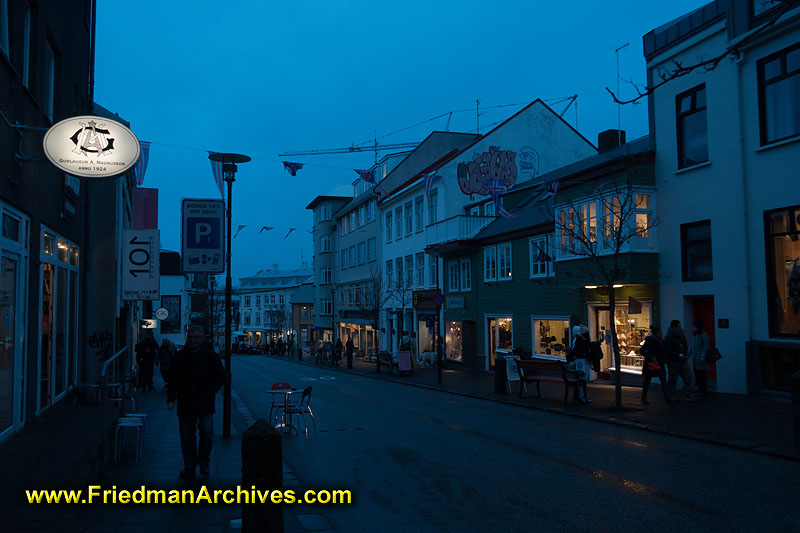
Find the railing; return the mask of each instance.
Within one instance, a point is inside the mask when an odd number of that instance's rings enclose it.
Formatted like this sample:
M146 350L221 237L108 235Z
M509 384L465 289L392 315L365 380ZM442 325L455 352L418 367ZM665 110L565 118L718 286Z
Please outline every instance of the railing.
M426 240L428 244L437 244L448 242L473 238L476 234L490 223L495 220L495 216L475 216L459 215L441 221L427 227L426 230Z
M105 429L105 422L106 424L108 398L107 391L108 387L106 373L109 365L127 351L128 347L123 347L123 348L103 363L100 376L100 397L102 408L101 428ZM123 388L122 392L124 395L124 385L127 383L122 383ZM126 375L124 379L128 379Z

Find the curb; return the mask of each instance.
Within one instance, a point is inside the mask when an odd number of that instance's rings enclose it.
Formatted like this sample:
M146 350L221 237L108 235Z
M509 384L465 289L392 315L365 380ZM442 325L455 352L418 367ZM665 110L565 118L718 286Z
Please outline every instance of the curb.
M389 377L378 376L374 373L368 373L353 369L349 371L345 368L324 366L323 368L348 374L401 384L408 386L470 398L484 400L525 409L531 409L543 412L636 429L649 432L728 448L795 462L800 462L800 454L793 454L764 444L679 432L668 428L600 415L590 415L578 412L570 412L532 405L525 405L510 401L456 390L440 388L424 384L407 382ZM311 367L316 365L293 359L282 358L286 361Z

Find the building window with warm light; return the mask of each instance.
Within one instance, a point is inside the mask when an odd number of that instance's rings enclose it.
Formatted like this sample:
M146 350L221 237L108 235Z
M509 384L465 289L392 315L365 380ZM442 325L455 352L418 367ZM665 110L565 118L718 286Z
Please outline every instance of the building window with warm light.
M768 252L767 263L767 285L770 296L768 311L771 336L800 336L800 205L767 213L766 218L767 241L766 246Z
M532 317L533 345L532 352L537 355L551 356L561 358L565 358L570 345L569 317Z
M462 322L448 321L445 324L445 335L446 357L451 360L458 361L462 361L463 357L462 346Z

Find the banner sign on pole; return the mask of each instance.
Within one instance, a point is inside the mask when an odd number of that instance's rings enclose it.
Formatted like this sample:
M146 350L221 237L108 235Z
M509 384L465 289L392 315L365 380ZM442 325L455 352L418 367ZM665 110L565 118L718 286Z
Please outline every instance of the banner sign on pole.
M224 229L225 225L225 204L223 200L205 199L182 199L182 272L187 273L222 273L225 269Z
M133 229L158 229L158 189L148 188L136 188L134 191L134 196Z
M122 300L160 300L160 235L159 230L134 230L124 229L123 234L122 261Z

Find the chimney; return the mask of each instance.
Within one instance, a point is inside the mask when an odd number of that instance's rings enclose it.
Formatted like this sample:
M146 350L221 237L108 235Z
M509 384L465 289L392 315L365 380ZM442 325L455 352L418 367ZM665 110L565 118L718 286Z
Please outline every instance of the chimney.
M626 143L626 135L624 130L610 129L599 133L598 136L598 148L600 153L606 152L616 147Z

